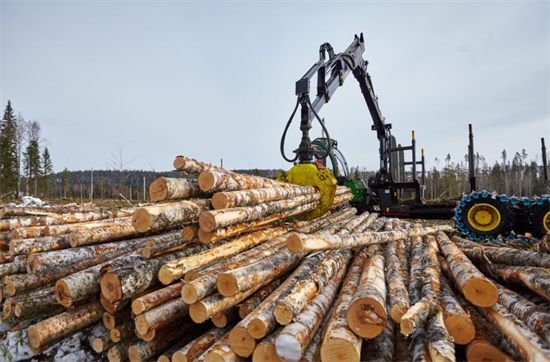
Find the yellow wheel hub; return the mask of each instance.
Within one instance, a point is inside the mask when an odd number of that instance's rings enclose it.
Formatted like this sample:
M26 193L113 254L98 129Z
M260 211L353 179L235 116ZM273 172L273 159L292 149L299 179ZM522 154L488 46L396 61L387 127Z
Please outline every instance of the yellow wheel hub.
M493 206L489 204L485 203L480 203L475 205L469 210L468 215L468 220L471 225L478 230L483 231L489 231L493 230L500 224L501 220L501 216L499 211ZM550 211L547 215L550 222ZM545 225L549 228L550 223Z
M545 229L547 233L550 232L550 211L546 213L543 219L543 224Z

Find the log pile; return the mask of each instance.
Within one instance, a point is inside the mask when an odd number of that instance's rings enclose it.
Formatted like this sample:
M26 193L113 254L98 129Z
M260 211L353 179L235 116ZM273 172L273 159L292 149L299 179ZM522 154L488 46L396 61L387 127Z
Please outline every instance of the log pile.
M160 178L150 185L150 198L157 203L116 214L94 210L74 210L58 215L2 208L4 237L0 245L4 263L0 264L2 316L16 330L25 330L31 350L37 354L80 331L94 331L91 346L100 360L119 361L318 361L455 361L463 356L469 361L550 360L550 255L537 251L477 244L454 236L449 225L431 225L383 217L346 206L352 195L344 186L337 189L334 206L330 213L310 221L303 216L317 207L320 193L313 187L291 185L256 176L240 174L181 156L174 161L174 167L185 175L181 178Z

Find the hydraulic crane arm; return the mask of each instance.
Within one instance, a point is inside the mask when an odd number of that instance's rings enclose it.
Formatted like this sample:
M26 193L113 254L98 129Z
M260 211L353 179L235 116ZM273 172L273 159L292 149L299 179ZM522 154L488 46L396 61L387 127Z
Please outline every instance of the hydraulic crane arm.
M337 88L341 86L351 71L359 83L360 87L373 121L372 129L376 131L380 144L380 152L381 168L387 167L387 150L389 146L391 124L384 124L384 118L381 113L371 80L367 70L368 62L363 59L365 48L363 34L359 36L355 35L354 42L343 52L336 55L330 43L324 43L320 48L320 59L306 73L301 79L296 82L296 89L297 101L296 106L285 128L281 141L281 151L283 158L289 162L299 161L299 163L313 163L314 152L309 135L309 131L312 127L313 118L317 119L327 135L330 144L330 137L323 123L317 114L325 104L329 102ZM301 121L300 128L302 132L302 139L293 159L287 158L284 151L284 143L287 131L299 105L301 109ZM317 73L317 93L313 103L310 98L310 81ZM330 152L330 145L328 151L321 158L325 158Z

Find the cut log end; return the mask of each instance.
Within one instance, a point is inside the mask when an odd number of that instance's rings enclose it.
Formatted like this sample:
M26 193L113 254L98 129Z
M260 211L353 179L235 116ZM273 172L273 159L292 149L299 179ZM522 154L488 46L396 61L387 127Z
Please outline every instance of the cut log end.
M121 362L123 357L121 354L119 349L118 350L117 346L110 348L107 354L107 355L109 362Z
M321 356L321 361L328 361L351 362L361 361L361 349L358 350L356 346L348 341L343 339L331 338L322 344L320 352Z
M6 284L6 289L7 293L11 296L13 296L16 294L17 290L16 285L12 280L8 280Z
M69 242L70 246L74 248L79 246L79 240L78 233L75 229L75 231L71 232L69 236Z
M192 304L198 301L198 294L195 288L188 284L187 284L182 287L181 294L181 296L184 302L191 305Z
M303 250L302 241L300 235L296 234L292 234L287 238L286 243L286 245L289 250L294 253L298 253L302 251Z
M199 229L197 233L199 238L200 242L204 244L208 244L212 243L213 238L213 234L212 232L208 232L202 229Z
M157 360L157 362L170 362L170 358L169 357L165 355L161 355Z
M472 278L466 282L463 288L464 295L468 301L477 306L484 307L490 307L494 305L498 302L499 292L495 285L488 280L482 279Z
M150 326L144 315L137 315L135 319L135 327L139 334L144 335L150 332Z
M204 231L211 232L217 228L216 220L214 215L210 212L209 211L205 211L200 214L199 221L200 228L204 230Z
M95 338L92 343L92 347L95 352L98 353L102 353L104 349L105 345L102 339L100 338Z
M67 308L71 307L73 303L69 288L65 281L61 280L58 280L55 284L55 297L58 303Z
M472 322L466 316L460 315L450 315L444 319L444 323L450 335L453 339L455 343L462 345L470 344L475 337L475 328Z
M143 313L147 308L143 302L138 298L133 301L131 305L132 312L136 315L139 315Z
M151 249L148 247L144 247L142 250L142 255L146 258L151 258Z
M165 285L171 284L174 280L175 279L174 274L171 270L163 266L160 270L158 274L158 278L161 283Z
M215 181L215 178L212 172L206 171L200 174L197 181L202 191L206 192L210 190L211 190L214 185Z
M182 236L185 240L189 241L193 240L196 236L197 232L197 227L195 226L185 226L182 231Z
M493 345L482 341L475 341L466 347L466 360L469 362L510 362L514 360L500 350L500 349Z
M256 339L260 339L264 338L267 334L267 329L265 325L261 320L257 319L253 319L249 322L248 327L248 332L252 337Z
M180 351L176 351L172 356L172 362L188 362L188 360L185 354Z
M202 303L198 302L189 306L189 314L192 320L196 323L204 323L207 319L207 309Z
M300 361L303 355L302 346L300 342L294 335L286 334L280 334L275 341L275 344L278 356L282 358L286 361Z
M222 193L216 193L212 198L212 207L217 210L227 208L229 203L226 195Z
M294 314L291 308L286 304L277 304L274 310L274 314L276 319L279 324L283 325L287 325L291 323L293 319L294 315Z
M118 328L114 328L110 330L109 334L112 341L116 343L120 342L121 338L121 332Z
M128 349L128 356L130 361L133 362L140 362L142 361L142 357L139 352L138 349L133 346L130 346Z
M255 338L250 335L246 327L236 326L231 331L229 335L229 341L231 348L237 355L245 358L251 356L256 346Z
M28 328L27 332L27 336L29 343L29 345L33 348L38 349L41 347L42 341L39 330L38 329L35 325L33 325Z
M152 182L149 188L149 195L152 202L158 202L167 199L168 195L168 189L166 184L166 180L162 177L161 177L156 179L156 180Z
M229 273L223 273L218 276L216 285L218 290L222 295L227 296L231 296L239 292L239 288L237 279L233 275Z
M401 319L403 316L407 311L407 309L402 305L395 305L391 307L390 314L393 321L398 324L401 322Z
M219 328L223 328L227 326L228 322L228 320L227 316L223 313L217 315L215 315L211 317L211 320L214 325Z
M204 362L226 362L223 357L219 354L214 352L209 352L204 359Z
M358 335L366 339L372 339L380 335L385 330L387 319L386 312L383 306L382 306L371 298L361 298L356 300L349 306L346 318L350 329ZM401 325L403 329L403 320Z
M101 292L104 297L108 302L113 303L122 299L122 289L120 279L116 273L105 273L101 278L100 282Z
M263 343L257 346L254 351L252 357L252 362L280 362L284 360L280 359L276 353L276 347L272 344Z
M149 230L152 223L152 219L151 216L148 211L144 208L140 208L134 212L132 220L132 224L135 230L139 232L145 232Z

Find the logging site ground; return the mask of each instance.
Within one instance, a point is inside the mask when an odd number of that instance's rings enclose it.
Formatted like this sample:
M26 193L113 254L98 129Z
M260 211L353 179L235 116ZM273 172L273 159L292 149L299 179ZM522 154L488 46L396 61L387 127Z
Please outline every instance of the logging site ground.
M0 1L0 103L4 110L0 123L0 361L317 362L363 362L550 361L550 186L546 143L550 138L550 3L546 0L523 2L495 1L305 2L269 1Z

